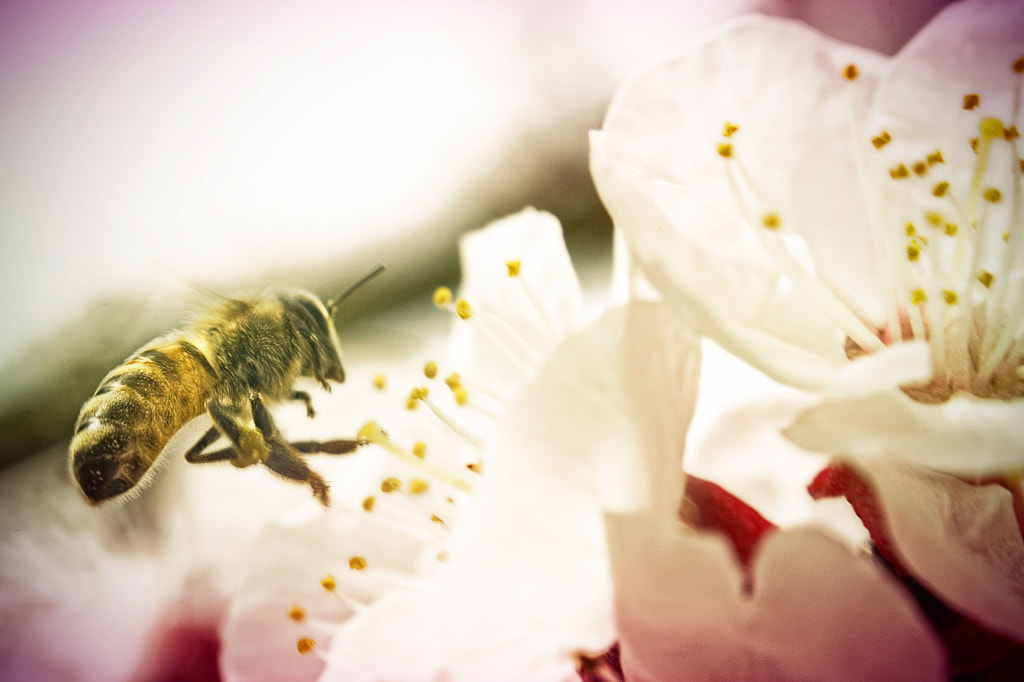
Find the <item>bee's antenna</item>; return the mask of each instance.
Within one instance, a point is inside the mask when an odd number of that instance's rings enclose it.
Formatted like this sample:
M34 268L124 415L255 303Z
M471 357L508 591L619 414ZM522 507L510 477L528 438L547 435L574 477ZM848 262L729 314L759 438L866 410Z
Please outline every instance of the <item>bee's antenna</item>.
M329 314L333 316L338 306L338 304L360 287L365 284L385 270L385 266L378 262L369 272L356 282L349 287L336 297L326 302L325 306Z

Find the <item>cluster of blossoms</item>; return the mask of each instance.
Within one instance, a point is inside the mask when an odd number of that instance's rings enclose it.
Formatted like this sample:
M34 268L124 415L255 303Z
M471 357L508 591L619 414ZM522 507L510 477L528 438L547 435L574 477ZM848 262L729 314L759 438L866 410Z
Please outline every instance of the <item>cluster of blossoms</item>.
M1016 678L1024 660L1024 159L1019 147L1024 91L1024 8L1011 0L971 0L945 9L893 59L831 40L795 22L758 16L738 20L679 58L655 66L621 88L592 144L592 176L617 228L612 304L587 307L555 217L529 208L462 239L463 280L457 295L442 286L433 301L453 319L444 340L381 372L357 365L320 419L300 428L357 433L368 444L355 454L325 463L334 501L327 512L310 500L260 526L218 629L220 674L228 680L739 680ZM773 419L751 419L754 409L723 416L715 438L688 438L703 389L703 337L775 380L785 400ZM803 523L768 503L731 473L752 466L786 479L796 459L804 464L794 494L812 506L838 502L841 520ZM696 475L694 453L715 475ZM852 519L862 533L843 532Z

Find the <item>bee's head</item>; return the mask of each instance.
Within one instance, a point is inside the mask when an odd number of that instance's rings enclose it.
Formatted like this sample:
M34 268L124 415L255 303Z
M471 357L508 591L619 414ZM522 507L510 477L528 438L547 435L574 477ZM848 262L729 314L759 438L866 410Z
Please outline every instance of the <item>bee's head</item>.
M303 339L310 344L311 353L306 371L321 380L343 382L346 377L342 363L340 343L338 339L331 313L321 300L314 295L304 292L295 292L281 297Z

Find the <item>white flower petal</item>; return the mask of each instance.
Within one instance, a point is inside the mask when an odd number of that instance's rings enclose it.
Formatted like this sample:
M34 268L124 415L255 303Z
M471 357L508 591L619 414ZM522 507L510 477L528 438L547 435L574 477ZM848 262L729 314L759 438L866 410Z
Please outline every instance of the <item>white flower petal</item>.
M996 631L1024 640L1024 545L1009 491L998 485L973 486L954 477L931 472L896 461L889 461L858 469L870 480L884 510L886 523L900 558L915 577L957 609Z
M607 517L624 670L629 682L664 682L675 680L944 679L942 649L921 621L910 599L867 558L854 555L840 543L816 531L806 529L777 532L768 537L754 559L751 593L744 590L745 578L728 544L718 536L684 534L670 518L647 515L611 516Z
M932 468L968 476L1019 470L1024 464L1024 401L987 400L960 393L944 403L926 404L911 399L897 388L884 392L846 398L828 399L804 411L784 433L801 447L817 451L838 453L855 458L876 458L882 456L895 456Z

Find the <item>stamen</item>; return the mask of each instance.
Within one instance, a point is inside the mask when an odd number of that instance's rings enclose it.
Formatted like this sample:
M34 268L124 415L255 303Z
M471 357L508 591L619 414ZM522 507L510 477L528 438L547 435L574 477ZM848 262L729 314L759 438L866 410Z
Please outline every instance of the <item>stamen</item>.
M843 73L843 77L849 81L853 81L857 79L859 72L855 64L851 63L844 68Z
M723 135L725 137L730 137L739 130L740 125L729 122L726 122L724 126Z
M365 511L370 512L373 510L375 504L376 498L373 496L369 496L364 499L362 503L362 507Z
M991 288L992 283L994 280L994 275L990 272L986 270L981 273L978 277L978 281L982 283L986 288Z
M725 158L731 158L733 154L733 149L731 144L727 143L719 143L717 150L719 155Z
M306 655L314 651L316 644L314 639L307 637L297 639L297 652L303 655Z
M946 181L942 181L936 184L932 192L933 196L940 198L946 196L949 188L949 183Z
M437 362L431 361L424 366L423 372L425 376L429 379L433 379L437 376L438 370Z
M891 141L891 134L887 131L882 131L881 134L872 138L872 143L875 149L880 149Z
M398 478L390 477L381 482L380 490L387 494L397 491L401 489L401 482Z
M426 444L421 441L416 441L413 446L413 454L417 457L421 459L425 458L426 452Z
M365 558L361 556L354 556L350 558L349 563L349 568L355 571L364 571L367 567L367 562Z
M521 264L521 260L512 260L506 261L507 273L510 278L518 277L520 272Z
M428 482L422 479L412 479L409 484L409 493L414 495L426 492L429 488Z
M479 449L483 449L483 442L477 437L467 431L460 425L443 412L435 403L425 396L421 400L439 419L455 433L464 439L471 445Z
M940 164L944 163L944 159L942 154L940 150L937 150L927 156L926 160L929 166Z
M361 428L357 437L382 447L397 457L428 475L433 477L459 490L469 493L473 490L472 484L463 476L459 470L431 460L422 459L413 454L402 449L387 437L376 422L371 421Z
M374 377L374 385L376 389L380 390L384 390L387 384L385 375L377 373Z
M324 589L329 592L333 592L336 588L337 584L332 574L329 574L321 580L321 584Z
M980 105L980 96L977 94L968 94L964 95L963 104L963 109L968 110L972 110L976 108Z
M453 299L453 295L450 288L442 286L436 289L433 295L433 301L436 307L443 309L451 303Z
M301 622L305 619L306 615L304 609L298 605L294 605L288 612L288 617L292 620L296 622Z

